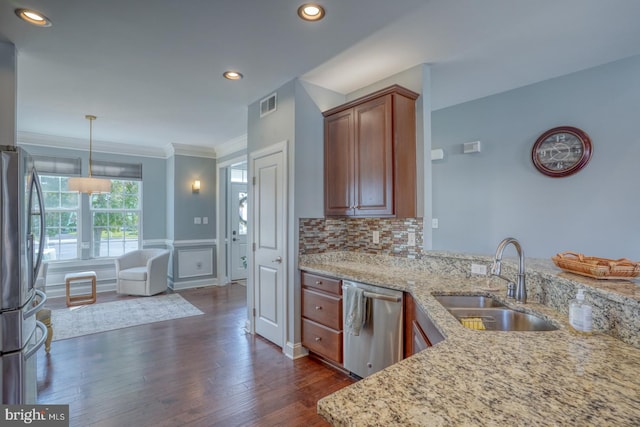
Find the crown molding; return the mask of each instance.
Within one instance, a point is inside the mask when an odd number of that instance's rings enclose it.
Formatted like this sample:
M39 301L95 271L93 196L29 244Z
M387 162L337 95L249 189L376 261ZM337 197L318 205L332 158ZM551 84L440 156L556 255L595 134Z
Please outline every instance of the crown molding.
M215 147L216 157L218 158L233 154L243 150L247 150L247 134L244 134Z
M101 140L93 140L93 152L123 155L122 154L165 159L175 155L198 157L215 159L239 152L247 149L247 135L245 134L230 140L214 148L210 147L173 143L168 144L163 148L140 145L118 143ZM20 131L17 135L18 145L29 145L83 151L88 151L88 140L83 138L67 137Z
M165 147L165 151L166 157L170 157L176 155L196 157L216 159L216 153L214 149L210 147L189 145L185 144L174 143L170 143Z
M88 151L88 139L57 136L19 131L17 134L17 141L19 145L23 144L47 147L67 149L82 151ZM162 158L167 158L166 154L163 149L149 146L118 143L107 141L93 140L93 144L92 151L111 154L127 154L145 157Z

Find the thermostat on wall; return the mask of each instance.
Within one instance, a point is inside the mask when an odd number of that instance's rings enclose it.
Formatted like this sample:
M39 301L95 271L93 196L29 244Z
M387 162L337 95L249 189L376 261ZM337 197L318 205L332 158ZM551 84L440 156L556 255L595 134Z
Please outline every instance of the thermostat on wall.
M444 153L443 149L439 148L440 149L432 149L431 152L431 160L442 160L444 157Z
M475 141L471 142L465 143L463 145L463 152L464 154L471 153L476 153L481 151L481 142L479 141Z

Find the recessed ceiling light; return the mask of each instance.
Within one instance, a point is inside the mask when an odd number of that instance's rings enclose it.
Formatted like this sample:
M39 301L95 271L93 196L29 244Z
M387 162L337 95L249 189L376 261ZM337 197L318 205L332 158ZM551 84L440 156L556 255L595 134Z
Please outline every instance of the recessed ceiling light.
M297 12L300 18L304 20L311 21L317 21L322 19L325 15L325 11L323 7L317 4L312 3L308 3L300 6Z
M233 80L239 80L243 78L243 75L240 73L236 71L227 71L223 73L223 75L226 79Z
M51 21L45 16L41 13L37 11L29 9L16 9L15 12L18 17L23 20L31 24L42 27L48 27L52 25Z

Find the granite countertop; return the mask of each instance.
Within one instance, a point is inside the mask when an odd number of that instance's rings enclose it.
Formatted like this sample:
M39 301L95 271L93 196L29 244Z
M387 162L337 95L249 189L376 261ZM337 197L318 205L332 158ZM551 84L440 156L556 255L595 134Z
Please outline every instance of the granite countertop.
M318 413L335 426L430 426L595 425L640 426L640 350L606 334L581 335L569 330L566 316L545 305L530 302L518 307L504 298L504 282L477 276L472 277L430 274L402 266L376 265L350 261L301 260L299 267L307 271L409 291L446 338L440 343L320 400L318 404ZM476 331L465 328L434 299L433 293L469 293L490 295L519 310L536 313L556 324L559 330L543 332L504 332ZM631 298L636 297L635 289L630 286Z

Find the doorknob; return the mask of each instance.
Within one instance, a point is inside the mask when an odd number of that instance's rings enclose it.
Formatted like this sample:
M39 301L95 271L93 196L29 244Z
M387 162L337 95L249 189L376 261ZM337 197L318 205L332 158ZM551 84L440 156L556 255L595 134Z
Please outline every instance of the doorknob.
M281 263L282 261L282 257L278 256L277 258L272 261L273 262Z

